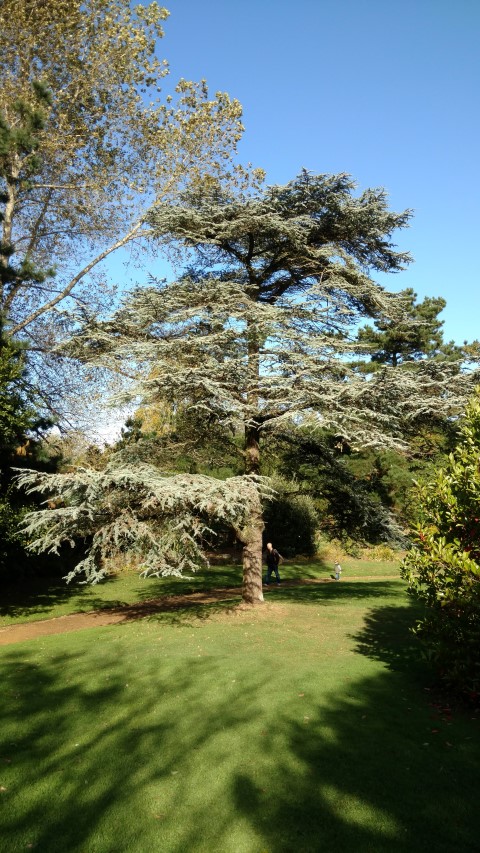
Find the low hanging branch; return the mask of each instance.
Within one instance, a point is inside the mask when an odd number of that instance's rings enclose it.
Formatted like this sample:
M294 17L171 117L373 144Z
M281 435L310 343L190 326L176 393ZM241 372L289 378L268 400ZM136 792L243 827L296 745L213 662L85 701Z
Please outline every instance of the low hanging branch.
M78 574L84 573L87 582L96 583L106 575L105 560L119 551L133 553L141 556L145 573L160 576L179 575L209 564L202 548L206 535L213 535L208 523L222 521L241 528L249 514L250 507L258 504L260 496L266 497L272 493L263 479L249 476L230 478L224 481L201 475L180 474L172 476L164 475L152 466L143 464L135 467L114 466L102 471L84 468L70 474L46 475L30 470L21 472L16 480L20 488L45 495L47 508L27 514L24 531L31 537L31 550L57 553L66 544L91 543L88 554L67 577L68 582Z

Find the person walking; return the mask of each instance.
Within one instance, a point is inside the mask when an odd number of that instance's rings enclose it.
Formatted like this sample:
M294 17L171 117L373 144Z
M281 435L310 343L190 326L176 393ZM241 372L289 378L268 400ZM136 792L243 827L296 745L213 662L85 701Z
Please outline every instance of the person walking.
M265 585L269 585L272 573L275 572L277 585L280 585L281 581L278 569L279 562L283 562L283 558L273 546L272 543L267 543L266 549L266 557L267 569L265 581Z

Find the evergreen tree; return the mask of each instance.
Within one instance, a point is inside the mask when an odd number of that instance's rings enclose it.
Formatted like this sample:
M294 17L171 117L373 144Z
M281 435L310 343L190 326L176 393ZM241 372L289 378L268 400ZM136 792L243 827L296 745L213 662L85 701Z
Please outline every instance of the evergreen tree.
M35 466L38 455L39 444L38 439L52 424L39 416L35 393L29 384L26 369L24 348L4 335L0 317L0 577L13 576L29 561L25 549L25 538L19 531L19 524L24 513L25 497L20 495L12 486L13 466Z
M154 469L123 466L61 478L23 478L30 488L53 489L61 508L32 518L31 531L37 533L38 547L57 547L62 540L97 524L95 547L98 559L113 543L142 537L157 542L150 526L140 534L133 518L148 519L149 506L158 523L173 510L183 549L194 552L192 530L201 536L201 518L209 514L229 520L243 545L243 600L254 603L262 599L262 444L268 436L320 426L330 429L352 446L400 445L407 420L426 411L454 414L460 410L469 380L444 365L406 373L385 366L369 377L358 373L348 362L360 348L354 334L361 318L401 319L404 300L384 291L370 276L376 270L397 272L410 259L391 245L392 232L405 225L410 214L389 212L384 190L368 190L356 197L352 180L346 174L313 176L303 171L297 179L252 196L231 196L220 192L187 195L174 204L158 206L149 221L159 238L186 252L191 264L184 277L173 283L160 282L127 296L124 306L106 323L91 317L69 346L70 355L134 377L133 393L148 406L159 400L176 405L179 401L212 422L243 436L244 475L220 481L198 475L168 477ZM174 571L174 527L170 525L161 572ZM162 546L155 544L152 552L158 561ZM95 578L93 562L88 568Z
M0 458L3 469L14 448L24 442L26 434L33 428L36 422L36 412L28 398L28 388L25 375L24 350L21 346L5 337L0 317Z
M407 540L402 530L410 529L418 517L418 504L413 482L429 480L437 466L443 466L458 437L458 418L443 417L441 407L436 413L430 408L425 415L420 411L404 425L404 438L408 439L408 448L382 447L354 448L338 433L323 429L278 434L268 454L273 457L268 467L294 481L302 492L314 499L317 508L320 526L328 535L343 539L349 538L366 543L388 542L394 547L405 547ZM429 394L435 393L435 388L426 389Z
M446 300L440 297L427 297L421 302L417 304L417 294L409 287L398 295L404 298L404 316L401 322L380 318L375 319L374 325L363 326L358 333L358 342L370 348L370 363L363 362L357 366L369 371L378 366L389 364L395 367L411 368L425 360L448 361L456 363L459 373L466 364L478 364L480 357L480 344L477 340L471 343L465 342L460 346L451 341L446 343L443 336L443 321L438 317L446 306Z
M417 303L417 294L411 289L406 289L399 294L404 300L404 316L401 322L382 317L376 318L373 325L363 326L358 332L358 342L370 349L369 358L356 361L355 368L368 374L387 364L399 370L411 371L423 366L427 361L441 366L447 362L451 364L451 369L459 374L478 365L480 358L480 343L476 341L457 346L453 341L445 342L443 334L443 322L439 316L447 304L443 298L426 297L422 302ZM443 448L451 449L456 439L456 424L450 417L444 418L440 412L427 411L409 422L408 435L411 453L415 466L419 459L430 459ZM434 386L430 393L437 394Z
M422 303L416 304L417 295L411 288L401 292L405 300L405 319L401 322L393 322L386 318L377 318L374 327L367 325L360 329L358 335L359 342L369 345L373 351L370 359L377 364L390 364L395 367L406 362L412 362L438 356L444 346L442 329L443 323L437 315L446 307L446 301L441 298L426 297Z
M277 463L284 476L290 479L302 493L314 501L318 516L318 526L327 536L366 544L387 543L394 547L406 547L406 538L401 528L405 518L395 501L396 490L400 488L397 465L404 461L404 455L395 450L378 451L373 448L353 452L334 434L322 429L314 431L302 431L282 436L276 443L278 455ZM407 468L406 473L409 492L412 486L412 477ZM393 489L391 483L392 474L395 481Z

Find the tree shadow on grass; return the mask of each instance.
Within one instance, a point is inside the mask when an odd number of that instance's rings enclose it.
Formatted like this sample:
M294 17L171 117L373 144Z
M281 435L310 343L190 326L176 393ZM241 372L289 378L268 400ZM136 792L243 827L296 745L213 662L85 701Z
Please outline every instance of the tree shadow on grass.
M310 676L300 694L295 681L295 666L286 674L288 647L261 654L257 645L246 647L249 659L196 655L200 631L186 648L190 630L184 625L173 633L133 624L113 633L99 632L94 645L76 635L60 654L58 642L18 648L2 655L3 714L0 765L2 843L7 853L35 849L56 853L144 853L148 850L271 853L331 853L416 853L478 850L477 780L480 757L474 723L467 719L450 722L434 718L420 685L426 672L409 640L410 608L381 607L368 614L364 629L355 636L352 657L360 666L345 669L328 692L315 683L315 671L328 651L314 638L304 638L312 668L302 669L302 679ZM224 635L232 644L237 634Z
M240 595L230 596L223 598L213 599L203 603L195 600L179 602L175 597L170 602L167 598L161 602L151 601L146 601L140 604L121 609L126 621L130 621L140 618L145 619L151 623L175 626L183 626L197 622L205 622L212 617L219 614L231 614L235 612L241 600Z
M20 583L11 583L3 587L0 605L0 617L8 617L13 620L49 618L54 607L68 603L70 612L78 613L101 610L113 610L123 607L135 609L136 604L130 604L133 596L140 607L138 617L142 616L142 605L148 609L152 600L169 596L189 596L201 593L223 594L229 589L232 598L239 597L242 583L242 569L237 565L225 566L216 566L191 577L175 578L137 577L138 584L129 584L127 598L131 601L124 601L125 589L122 583L122 575L111 574L95 585L88 585L75 580L68 584L64 579L43 577L28 579ZM304 579L317 576L321 564L317 560L313 566L308 564L290 567L289 582L295 583ZM108 588L109 597L99 596L97 592L99 586ZM199 615L205 614L205 607L200 607ZM193 601L185 606L194 607ZM115 596L116 591L120 593L120 597Z
M476 736L476 720L464 715L456 719L441 716L423 686L431 676L420 656L417 642L409 631L419 611L414 607L383 607L370 611L363 630L352 638L356 643L355 653L386 665L376 675L357 679L346 676L344 690L334 692L319 704L305 702L303 719L279 718L275 724L285 737L287 757L279 762L272 773L260 775L237 774L233 787L237 807L265 839L266 849L277 853L321 851L368 853L418 853L432 850L436 853L479 850L480 815L477 804L480 745Z
M113 599L107 603L96 595L94 586L88 587L84 584L72 582L68 585L64 579L35 578L29 579L23 583L9 584L2 589L2 600L0 604L0 616L16 618L26 617L34 614L40 618L48 614L53 607L79 597L79 609L95 609L101 606L113 606L123 602ZM103 584L111 584L113 593L116 578L112 576L99 583Z
M327 580L323 582L296 585L282 584L278 587L272 586L271 590L267 590L267 595L283 601L287 600L296 603L311 603L317 605L339 604L343 601L362 600L370 598L379 598L398 597L398 592L405 590L405 584L400 580L357 582L336 582Z
M213 567L204 571L200 571L196 574L180 578L172 577L157 578L153 576L145 578L139 578L139 583L136 589L136 593L139 601L145 600L166 595L187 595L199 592L207 592L217 589L241 588L242 582L242 569L236 566L228 567Z
M422 661L422 646L411 630L422 616L423 608L417 604L410 603L404 606L384 606L372 609L366 614L362 630L351 637L356 643L355 651L373 660L385 663L391 670L406 672L425 672L425 666Z
M130 851L196 849L188 847L188 840L202 832L213 840L212 819L219 838L229 836L229 815L222 812L218 801L222 794L214 782L202 791L202 783L216 774L228 750L226 734L248 727L258 710L255 698L263 683L255 677L242 690L242 701L232 701L231 678L218 659L152 658L139 674L132 669L133 661L108 653L103 669L93 670L90 657L86 662L74 652L54 655L43 661L29 661L24 648L1 656L7 677L0 749L1 798L0 805L1 849L13 853L33 848L54 853L120 853ZM212 765L198 766L198 749L208 752ZM205 703L205 693L216 690L221 685L213 703Z
M457 733L435 720L429 720L427 711L399 681L395 683L388 673L379 676L351 682L349 696L341 699L333 694L304 721L278 720L279 727L284 728L288 758L279 762L272 772L258 775L238 774L233 786L237 807L264 837L266 849L280 853L291 851L355 851L359 853L400 853L468 851L478 850L480 823L476 793L480 755L477 743L465 742L466 730Z
M124 592L121 576L111 574L95 585L88 585L74 580L68 585L65 580L56 578L33 578L24 582L6 585L2 590L2 600L0 604L0 617L9 617L13 619L48 617L55 606L70 602L74 603L74 612L81 612L113 609L123 607L136 607L120 597L114 597L117 591ZM144 603L147 608L150 600L165 596L188 595L216 588L226 588L241 584L241 575L232 566L232 570L216 569L206 574L183 579L171 578L138 578L138 585L129 591L130 597L132 593L140 604ZM101 597L97 593L99 586L109 588L110 598Z

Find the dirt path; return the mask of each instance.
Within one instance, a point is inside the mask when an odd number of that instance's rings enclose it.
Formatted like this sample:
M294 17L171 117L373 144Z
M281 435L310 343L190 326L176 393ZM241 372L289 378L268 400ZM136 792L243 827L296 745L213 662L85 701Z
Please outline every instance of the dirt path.
M241 597L241 587L216 589L182 595L169 595L129 605L123 605L119 607L66 615L49 619L9 626L0 628L0 646L39 638L50 635L68 633L95 627L100 627L132 621L163 612L170 612L186 608L204 605ZM312 585L336 582L328 578L282 582L281 589L305 585ZM386 576L350 577L349 581L387 580L398 579L396 575ZM276 594L277 590L276 584L266 594Z

